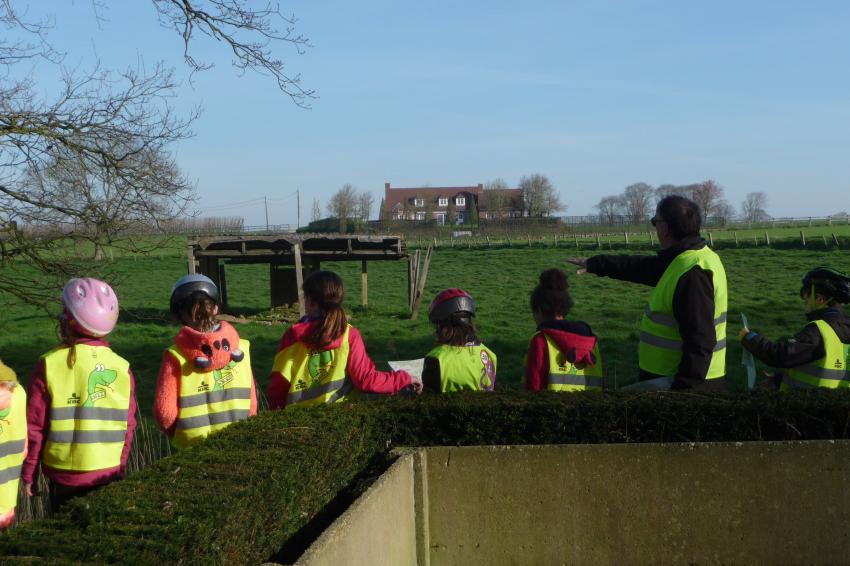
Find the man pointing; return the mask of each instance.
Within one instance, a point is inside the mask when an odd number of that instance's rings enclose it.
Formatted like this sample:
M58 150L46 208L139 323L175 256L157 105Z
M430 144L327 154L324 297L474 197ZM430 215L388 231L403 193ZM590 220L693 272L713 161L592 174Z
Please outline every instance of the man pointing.
M639 363L641 381L663 377L673 377L671 389L725 390L725 374L727 290L726 275L719 257L700 236L701 214L698 204L674 194L661 200L652 219L662 248L655 256L599 255L588 258L569 258L570 262L580 267L577 274L588 273L653 286L640 328Z

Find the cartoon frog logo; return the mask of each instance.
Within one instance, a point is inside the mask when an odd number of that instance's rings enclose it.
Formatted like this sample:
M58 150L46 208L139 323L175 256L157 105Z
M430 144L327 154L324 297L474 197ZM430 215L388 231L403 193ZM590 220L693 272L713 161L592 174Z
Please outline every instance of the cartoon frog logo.
M496 373L493 362L486 351L482 350L480 353L480 359L482 363L482 367L479 385L482 391L490 391L494 390Z
M306 388L312 387L325 379L329 374L332 369L334 360L334 352L330 350L318 352L311 352L307 365L308 374L310 378Z
M110 386L117 378L116 370L106 369L103 364L96 364L94 370L88 375L88 385L87 389L88 395L86 401L81 405L84 407L92 407L96 401L100 400L106 396L106 389L113 390Z
M236 366L236 362L231 360L226 366L218 370L213 370L213 375L215 382L213 389L213 391L220 391L224 389L225 385L234 380L236 376L232 369Z

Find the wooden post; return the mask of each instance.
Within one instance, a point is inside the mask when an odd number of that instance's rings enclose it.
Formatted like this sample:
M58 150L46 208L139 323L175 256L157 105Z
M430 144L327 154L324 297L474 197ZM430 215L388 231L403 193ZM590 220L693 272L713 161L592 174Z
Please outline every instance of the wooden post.
M840 247L840 245L837 237L835 233L833 231L832 236L833 240L836 247Z
M575 240L575 245L576 249L579 249L579 245L578 236L574 236Z
M825 249L827 247L828 247L827 239L824 233L822 236Z
M628 245L629 243L629 237L628 232L624 232L624 234L625 244Z
M418 312L420 308L428 273L431 260L433 253L433 249L429 245L425 258L422 270L418 277L417 286L411 316L411 320L416 320L418 316Z
M223 262L218 265L219 273L219 284L218 284L220 296L220 304L222 309L226 309L228 305L228 295L226 277L225 266Z
M770 246L770 239L767 230L764 231L764 235L765 241L767 246Z
M800 234L802 246L804 247L806 246L806 242L804 232L803 230L800 230Z
M297 292L299 307L299 314L301 317L305 316L306 312L303 289L303 282L302 259L301 255L300 244L296 244L293 246Z
M363 259L361 263L362 294L362 307L368 307L368 273L367 260Z
M412 307L414 292L414 284L415 280L413 258L415 256L408 256L408 309L410 310Z
M486 238L487 242L487 246L490 247L491 247L491 243L489 235L487 235Z
M601 238L600 234L598 234L596 235L597 245L597 249L601 249L602 244L601 243Z
M434 248L437 248L437 239L435 235L434 239L434 243L433 244Z
M527 238L529 249L532 245L530 236L531 235L527 233Z
M649 235L650 246L653 247L655 246L654 241L653 233L650 230ZM709 238L711 238L711 234L709 231Z
M196 263L194 255L194 247L191 245L187 245L188 267L188 274L196 274Z
M737 231L733 231L733 234L735 242L736 247L738 247L739 243L737 235Z

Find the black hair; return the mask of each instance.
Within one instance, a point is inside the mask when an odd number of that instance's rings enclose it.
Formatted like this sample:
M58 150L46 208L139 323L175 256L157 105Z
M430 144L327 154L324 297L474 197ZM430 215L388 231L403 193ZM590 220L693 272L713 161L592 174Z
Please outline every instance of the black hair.
M816 295L820 295L828 299L830 306L838 303L843 304L850 303L850 279L844 274L832 269L825 267L817 267L806 273L803 279L800 294L801 298L804 298L811 293L813 288Z
M548 317L561 316L567 316L573 305L573 301L568 291L569 285L566 273L559 269L553 268L542 272L539 277L539 282L532 292L530 299L530 307L533 312L539 312Z
M460 312L452 315L448 318L435 322L436 332L436 342L439 344L445 344L453 346L463 346L469 343L476 343L480 342L476 325L474 321L468 313Z
M682 240L689 237L699 236L702 222L702 212L698 204L691 200L679 195L669 195L660 200L657 206L657 216L667 224L674 239Z

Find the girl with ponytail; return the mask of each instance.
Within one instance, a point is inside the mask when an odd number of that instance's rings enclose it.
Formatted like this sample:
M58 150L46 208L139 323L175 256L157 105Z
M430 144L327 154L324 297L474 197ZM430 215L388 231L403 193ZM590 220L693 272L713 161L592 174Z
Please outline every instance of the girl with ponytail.
M283 334L274 362L268 393L270 408L275 409L295 404L310 405L337 402L356 396L358 392L388 394L394 394L408 387L418 394L422 389L422 381L403 371L378 371L367 353L359 331L349 324L343 306L344 286L340 276L328 271L313 272L304 282L303 289L305 299L306 315Z
M602 388L604 379L603 368L598 342L589 325L583 322L565 320L573 305L573 301L568 291L569 286L566 274L558 269L548 269L540 274L538 283L530 296L530 306L537 329L530 342L527 357L525 377L525 389L531 391L547 390L554 391L578 391Z

